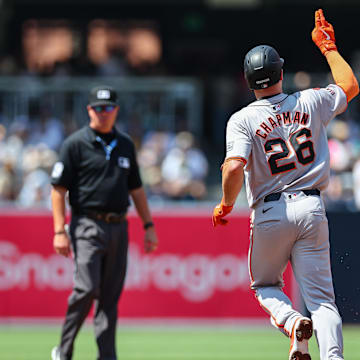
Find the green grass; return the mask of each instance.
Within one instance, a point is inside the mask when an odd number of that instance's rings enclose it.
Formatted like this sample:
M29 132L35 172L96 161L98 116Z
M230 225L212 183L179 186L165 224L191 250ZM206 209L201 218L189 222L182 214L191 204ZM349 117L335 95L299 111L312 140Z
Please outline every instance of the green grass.
M133 328L119 329L117 338L118 360L230 360L234 359L241 360L286 360L288 356L289 340L274 329L260 328L190 328L143 328ZM51 348L58 343L60 328L54 327L29 327L1 326L0 331L0 360L45 360L50 359ZM87 327L81 330L76 342L73 360L96 360L96 349L92 329ZM344 327L344 334L345 356L346 360L358 360L360 355L360 327ZM313 360L319 360L319 355L315 339L312 337L310 345Z

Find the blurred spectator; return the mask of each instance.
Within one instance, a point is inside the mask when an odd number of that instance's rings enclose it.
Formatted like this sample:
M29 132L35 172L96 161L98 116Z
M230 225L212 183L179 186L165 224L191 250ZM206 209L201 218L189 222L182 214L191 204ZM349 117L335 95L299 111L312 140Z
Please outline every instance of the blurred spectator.
M38 119L32 121L31 133L27 143L34 145L39 144L45 144L49 148L53 150L57 150L60 146L63 140L64 136L64 126L62 122L57 118L53 117L47 106L41 108L40 114Z
M330 153L330 166L332 170L337 171L342 171L349 170L352 163L352 146L349 140L349 135L350 131L347 123L343 121L339 120L334 120L330 127L329 149Z
M199 199L204 198L206 191L204 180L208 171L208 162L203 152L194 146L194 138L192 134L188 132L181 132L176 135L174 147L167 153L162 164L161 169L163 180L163 191L169 198L176 199Z
M57 157L56 153L43 144L36 145L38 146L28 148L23 158L23 165L22 163L24 177L23 184L18 197L18 204L23 207L45 207L50 208L50 192L51 188L50 181L50 172L52 167L56 161Z
M174 136L168 133L160 132L153 132L145 138L143 145L139 148L139 163L142 170L143 180L151 196L162 197L173 200L202 199L206 196L206 190L205 179L208 172L208 162L204 154L199 148L195 147L193 134L186 132L181 132Z
M355 206L356 204L357 209L360 209L360 158L358 159L357 159L354 165L353 174L353 180L354 196Z
M19 142L17 147L22 148L23 145L27 143L29 137L30 131L30 122L28 116L24 115L20 115L15 117L14 121L10 124L9 131L9 135L10 137L8 141L9 142L10 138L17 138Z
M3 164L0 168L0 200L6 202L15 200L16 194L16 190L14 185L15 183L14 179L15 177L13 165L12 163L5 163L7 164Z
M355 211L357 207L356 202L356 196L354 200L356 185L356 167L353 174L353 167L356 159L359 153L359 125L351 120L345 121L336 117L330 124L328 128L329 133L330 169L330 176L329 185L324 194L324 200L328 209L335 210Z
M166 153L168 152L173 136L168 133L162 132L149 132L144 137L138 152L138 160L143 181L147 190L149 193L150 198L156 196L162 196L162 183L161 164Z
M49 208L51 207L50 200L50 193L51 187L50 182L50 178L47 172L39 168L26 175L24 179L24 183L19 195L18 199L18 203L20 206L25 208L30 207L44 207Z
M22 172L21 161L24 151L24 144L26 141L28 134L28 127L27 118L23 116L20 116L15 119L14 123L11 124L9 132L6 132L6 129L2 127L1 135L0 148L1 183L0 198L4 201L13 201L17 198L18 191L21 185L22 177Z
M0 201L11 201L15 199L16 193L16 187L14 163L14 158L5 156L7 152L5 138L6 134L6 130L4 126L0 124L0 154L2 155L0 159Z
M8 133L4 126L0 124L0 200L3 205L7 205L11 202L22 207L32 207L36 206L45 207L49 207L50 187L50 181L49 174L53 165L56 160L58 154L49 148L45 141L41 146L38 142L35 146L29 146L30 122L26 116L18 116L10 126ZM50 140L53 134L48 134Z

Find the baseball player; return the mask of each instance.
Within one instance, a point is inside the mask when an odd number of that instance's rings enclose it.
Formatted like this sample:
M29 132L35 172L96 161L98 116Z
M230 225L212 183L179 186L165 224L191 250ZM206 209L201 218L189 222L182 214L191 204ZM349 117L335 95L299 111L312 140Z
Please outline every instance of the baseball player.
M315 27L312 33L312 39L326 58L336 83L320 89L310 89L289 95L282 92L283 68L284 61L272 47L264 45L258 46L249 51L245 57L244 65L245 75L249 88L254 91L257 100L231 116L227 126L226 141L227 149L225 161L222 168L222 180L223 196L220 204L215 207L213 214L213 226L226 225L227 221L224 217L230 213L241 189L244 177L249 205L252 209L249 256L249 269L251 285L262 308L270 315L272 324L291 339L289 360L309 360L308 341L314 330L319 346L321 360L343 359L342 323L335 302L330 265L328 225L321 193L327 186L329 175L329 155L326 132L326 127L332 118L346 110L347 103L359 93L358 84L351 68L337 51L333 27L325 19L323 12L320 8L315 13ZM282 290L283 284L283 273L289 260L311 318L306 318L292 307L292 303Z

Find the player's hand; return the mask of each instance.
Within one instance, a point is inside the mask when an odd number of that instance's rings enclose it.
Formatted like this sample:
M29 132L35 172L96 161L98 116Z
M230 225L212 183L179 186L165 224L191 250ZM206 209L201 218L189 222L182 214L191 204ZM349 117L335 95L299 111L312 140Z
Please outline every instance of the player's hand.
M56 253L63 256L68 257L70 256L71 252L70 244L70 240L66 232L62 234L58 234L54 236L53 243L54 248Z
M233 205L229 206L223 205L225 204L219 203L214 209L212 219L212 223L215 228L218 225L226 225L228 222L228 220L222 218L231 212L233 208Z
M328 52L333 50L338 51L335 42L335 36L333 26L327 22L324 16L322 8L315 12L315 26L312 32L312 39L314 43L315 43L324 56Z
M144 246L144 249L146 253L150 253L156 250L158 246L158 240L156 232L154 227L151 227L145 230Z

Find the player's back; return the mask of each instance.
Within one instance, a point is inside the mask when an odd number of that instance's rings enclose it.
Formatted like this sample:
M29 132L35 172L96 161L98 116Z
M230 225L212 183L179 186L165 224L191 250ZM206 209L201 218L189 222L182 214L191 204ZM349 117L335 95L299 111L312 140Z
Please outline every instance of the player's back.
M259 199L271 193L289 190L317 189L322 190L327 186L329 175L329 155L326 132L326 126L331 119L346 108L346 96L340 88L334 85L330 85L326 88L317 90L311 89L288 95L283 93L266 99L257 100L233 115L229 121L227 131L227 158L233 158L242 157L247 163L245 169L246 189L250 207L254 205Z

